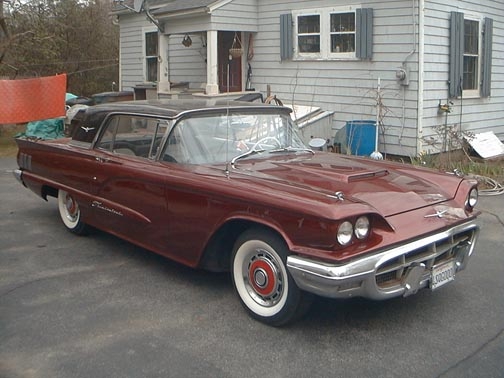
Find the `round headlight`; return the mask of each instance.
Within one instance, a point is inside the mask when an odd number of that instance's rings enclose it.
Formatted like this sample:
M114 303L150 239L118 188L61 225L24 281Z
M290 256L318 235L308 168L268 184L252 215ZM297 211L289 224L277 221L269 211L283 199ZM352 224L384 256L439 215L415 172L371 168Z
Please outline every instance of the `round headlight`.
M342 245L346 245L351 242L353 231L353 226L351 222L347 221L343 222L343 224L342 222L338 228L337 237L338 242Z
M478 201L478 192L477 188L473 188L469 193L468 197L466 201L466 207L470 208L471 209L475 207Z
M360 216L355 223L355 228L354 232L356 237L361 240L366 238L368 236L370 229L370 224L369 220L367 216Z

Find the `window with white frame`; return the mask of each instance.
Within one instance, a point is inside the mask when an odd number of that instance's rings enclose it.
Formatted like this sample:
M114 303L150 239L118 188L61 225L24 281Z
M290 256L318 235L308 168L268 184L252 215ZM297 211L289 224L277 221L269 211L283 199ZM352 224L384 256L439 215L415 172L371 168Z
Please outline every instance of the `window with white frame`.
M338 7L336 8L324 8L309 10L292 11L292 15L281 15L281 60L292 58L299 59L371 59L372 51L372 9L357 9L346 7ZM292 32L289 27L292 21ZM291 45L289 38L294 39ZM292 53L288 50L292 49Z
M145 66L145 81L150 82L157 82L158 80L158 31L149 31L144 33L144 44Z
M484 18L478 15L466 14L459 12L451 12L450 41L450 57L449 84L449 97L488 97L491 93L491 85L493 24L493 20L489 18Z
M463 62L463 91L472 90L478 90L479 85L480 41L480 25L479 21L468 19L464 19L464 39Z

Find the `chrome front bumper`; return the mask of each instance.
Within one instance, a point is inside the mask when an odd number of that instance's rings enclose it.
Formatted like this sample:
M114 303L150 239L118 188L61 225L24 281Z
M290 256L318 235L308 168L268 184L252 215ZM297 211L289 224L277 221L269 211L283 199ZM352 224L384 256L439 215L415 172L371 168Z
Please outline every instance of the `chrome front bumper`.
M331 264L291 254L287 259L287 266L296 283L301 289L321 296L335 298L362 297L380 300L400 296L408 296L429 285L431 268L448 261L454 261L457 272L463 270L473 252L476 240L479 233L479 228L475 222L471 221L454 227L439 233L421 238L393 248L362 257L344 264Z

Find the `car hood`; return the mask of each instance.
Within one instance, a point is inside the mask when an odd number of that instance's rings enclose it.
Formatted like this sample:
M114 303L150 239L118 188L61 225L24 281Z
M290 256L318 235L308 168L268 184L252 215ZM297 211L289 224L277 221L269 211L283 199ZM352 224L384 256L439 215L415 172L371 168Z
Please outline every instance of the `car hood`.
M364 203L374 208L385 217L445 201L453 198L460 183L454 176L405 164L380 161L364 158L349 157L342 155L330 153L317 153L313 156L307 157L263 159L245 160L238 163L235 171L248 176L253 176L257 179L268 181L268 185L263 186L266 193L270 190L275 190L274 182L281 186L278 190L287 191L299 188L307 189L311 192L321 192L325 195L334 195L340 191L345 199L358 203Z

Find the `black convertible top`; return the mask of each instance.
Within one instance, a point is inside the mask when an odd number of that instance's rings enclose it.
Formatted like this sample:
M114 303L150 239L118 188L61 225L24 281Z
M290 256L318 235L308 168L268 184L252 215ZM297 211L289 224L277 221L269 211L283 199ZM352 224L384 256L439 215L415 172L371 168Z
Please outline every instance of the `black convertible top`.
M175 100L167 99L155 100L149 100L111 102L87 107L77 112L71 122L71 134L73 142L90 144L93 140L105 118L110 114L124 114L174 119L190 116L194 114L223 113L228 111L233 112L246 112L270 114L272 113L281 114L290 114L291 108L254 102L230 100L192 99L179 99Z

